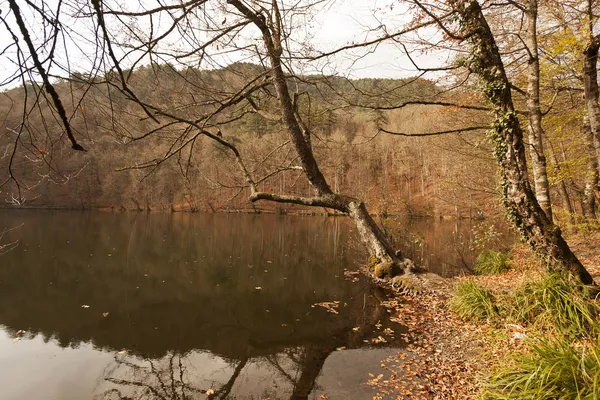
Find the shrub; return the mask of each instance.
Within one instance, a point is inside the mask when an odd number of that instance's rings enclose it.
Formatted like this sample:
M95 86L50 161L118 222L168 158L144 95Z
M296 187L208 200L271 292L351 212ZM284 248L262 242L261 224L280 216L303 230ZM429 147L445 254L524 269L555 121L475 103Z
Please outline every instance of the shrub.
M493 295L490 291L480 286L472 280L466 280L459 283L449 304L451 309L462 319L474 321L482 321L493 317L497 315L498 311Z
M486 250L480 253L475 262L474 267L475 272L480 275L492 275L501 273L507 271L510 267L509 258L507 254L503 252L491 250Z

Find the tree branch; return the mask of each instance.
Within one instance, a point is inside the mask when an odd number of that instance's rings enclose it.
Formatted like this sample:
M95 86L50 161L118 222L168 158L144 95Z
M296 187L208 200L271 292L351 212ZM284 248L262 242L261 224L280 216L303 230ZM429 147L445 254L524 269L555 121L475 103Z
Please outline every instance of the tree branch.
M409 133L390 131L379 127L379 131L389 134L398 136L413 137L417 137L436 136L445 134L460 133L464 132L482 130L486 130L490 129L490 126L472 126L472 127L450 130L441 131L425 133L417 133L411 134Z
M59 115L61 121L66 131L68 137L72 144L72 149L80 151L87 151L77 142L72 130L66 114L66 111L58 94L53 85L50 83L48 75L38 56L37 51L34 46L24 21L22 17L21 12L16 0L9 0L9 4L21 33L38 72L42 79L46 90L50 95Z

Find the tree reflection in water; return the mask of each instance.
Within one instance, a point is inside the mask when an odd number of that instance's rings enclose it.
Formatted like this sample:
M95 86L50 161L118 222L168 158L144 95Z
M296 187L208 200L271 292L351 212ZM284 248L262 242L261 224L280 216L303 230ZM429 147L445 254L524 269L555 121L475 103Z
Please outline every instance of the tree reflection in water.
M196 369L194 359L198 357L196 350L183 354L171 352L161 359L144 359L134 355L116 354L112 363L106 368L102 383L98 386L101 393L98 398L105 400L135 399L170 400L194 399L203 394L209 399L252 399L258 392L261 399L279 399L302 400L307 399L314 392L322 389L317 382L326 361L333 352L363 347L365 338L372 337L380 323L385 317L385 309L375 296L365 293L362 312L355 319L357 329L346 328L333 334L335 341L323 340L323 343L309 343L295 347L293 341L288 346L273 354L254 356L250 354L236 359L223 360L225 365L204 375ZM235 384L239 379L243 381L236 392L232 394ZM210 379L215 375L219 375L222 379ZM246 394L250 390L254 394ZM250 345L249 352L253 350Z

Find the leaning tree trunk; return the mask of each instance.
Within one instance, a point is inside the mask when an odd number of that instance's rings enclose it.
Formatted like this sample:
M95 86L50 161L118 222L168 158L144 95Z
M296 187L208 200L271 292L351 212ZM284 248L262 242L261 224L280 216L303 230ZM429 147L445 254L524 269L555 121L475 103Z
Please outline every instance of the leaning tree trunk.
M528 68L528 77L527 100L529 145L536 199L546 214L549 220L552 221L552 212L545 154L543 144L542 114L540 104L540 70L537 37L537 29L538 5L537 0L528 0L525 13L527 18L526 40L525 40L529 55Z
M349 214L356 224L357 229L371 256L377 257L378 263L390 263L401 268L401 272L408 273L413 272L413 264L408 260L401 260L395 255L391 243L371 217L362 201L357 199L342 195L333 192L322 173L314 156L310 140L310 132L300 118L288 87L288 83L282 67L282 27L277 3L273 2L273 11L267 15L251 9L239 0L228 0L229 3L260 29L271 67L270 76L276 92L281 112L281 117L290 137L291 142L296 152L303 171L316 193L315 197L306 197L279 195L271 193L259 192L255 184L247 172L245 173L252 192L250 201L265 200L331 208Z
M484 93L494 109L495 118L490 135L495 147L495 154L500 168L503 202L509 217L524 239L545 262L550 270L567 271L584 284L594 284L593 278L573 253L562 236L560 229L551 222L538 203L529 182L523 139L523 132L513 104L510 85L496 42L479 4L476 0L455 0L450 3L458 15L464 37L468 39L471 49L471 55L468 61L469 68L481 78L485 86Z

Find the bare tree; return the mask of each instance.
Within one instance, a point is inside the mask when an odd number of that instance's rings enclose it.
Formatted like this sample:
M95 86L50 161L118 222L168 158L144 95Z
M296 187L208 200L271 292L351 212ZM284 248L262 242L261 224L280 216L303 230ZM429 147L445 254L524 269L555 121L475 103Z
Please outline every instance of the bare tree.
M395 271L409 274L414 271L414 263L397 257L388 239L375 222L360 199L334 192L320 168L313 150L313 135L300 106L300 97L311 95L299 88L301 78L294 73L295 34L298 29L296 17L310 18L312 2L293 4L275 1L246 2L239 0L218 1L194 0L149 8L141 7L143 11L131 11L114 3L93 0L78 5L77 16L91 24L95 37L91 41L96 58L90 71L104 70L103 76L95 72L70 77L73 81L89 86L106 86L108 96L114 91L138 107L135 111L148 129L146 134L135 136L128 132L122 132L125 141L134 142L158 135L170 138L171 142L162 156L148 160L131 162L127 169L145 169L151 172L170 159L177 159L183 166L184 173L189 167L194 148L204 137L213 141L232 158L244 183L236 185L242 190L247 190L251 203L263 200L317 207L324 207L348 214L355 222L358 230L370 253L381 263L392 264ZM220 133L230 125L250 112L277 122L288 137L288 147L294 152L285 165L273 166L257 177L257 168L250 166L234 136ZM178 75L198 92L211 89L197 102L192 92L190 102L164 103L154 97L151 90L145 93L135 89L131 82L132 70L143 60L148 60L153 68L161 61L175 64L170 73ZM222 84L211 85L181 73L197 63L218 64L229 53L239 57L249 57L263 66L257 75L239 75L240 82L236 89L224 90ZM73 149L85 150L76 140L62 102L31 38L16 0L10 0L11 12L26 46L18 52L32 58L35 70L51 100ZM261 183L275 176L290 171L302 171L311 188L305 197L261 189ZM58 37L62 27L57 23L51 26L54 37ZM20 65L22 74L31 71L24 60ZM186 44L178 48L172 46L173 37ZM5 25L10 29L9 16L3 16ZM15 34L14 41L18 47L21 43ZM46 18L47 14L42 13L37 17Z

